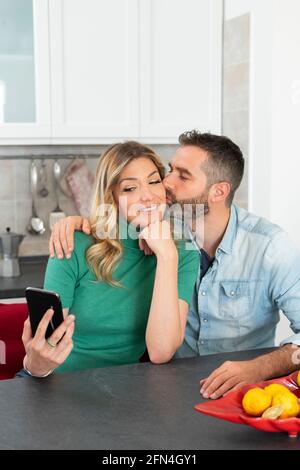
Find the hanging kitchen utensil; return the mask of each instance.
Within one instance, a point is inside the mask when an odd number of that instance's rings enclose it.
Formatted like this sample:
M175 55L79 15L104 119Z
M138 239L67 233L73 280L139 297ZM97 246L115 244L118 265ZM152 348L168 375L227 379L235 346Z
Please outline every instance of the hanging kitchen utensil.
M38 173L36 164L34 160L32 160L30 171L30 181L32 200L32 214L28 223L27 230L30 234L35 235L42 235L45 231L45 226L43 221L38 215L36 209L35 204L37 185Z
M41 162L40 173L40 178L41 186L42 186L38 193L42 198L46 198L48 196L49 192L49 191L47 188L47 161L44 159L43 158Z
M66 215L59 206L59 187L58 187L61 175L61 169L58 160L55 160L53 167L54 183L56 202L56 208L50 213L49 220L50 229L52 230L53 227L56 222L62 218L66 217Z

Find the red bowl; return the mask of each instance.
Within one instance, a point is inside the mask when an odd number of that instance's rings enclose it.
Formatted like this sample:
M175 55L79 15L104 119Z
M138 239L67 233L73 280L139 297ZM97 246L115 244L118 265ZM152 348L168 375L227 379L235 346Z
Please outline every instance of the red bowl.
M296 379L298 372L295 372L287 376L255 384L247 385L236 391L230 393L226 396L216 400L208 401L197 405L193 408L202 413L235 423L248 425L263 431L272 432L287 432L290 437L296 437L300 431L300 419L296 417L285 419L279 419L275 420L250 416L245 413L242 407L242 399L244 395L250 388L259 387L264 387L272 383L276 383L284 385L299 398L300 396L300 389L297 384Z

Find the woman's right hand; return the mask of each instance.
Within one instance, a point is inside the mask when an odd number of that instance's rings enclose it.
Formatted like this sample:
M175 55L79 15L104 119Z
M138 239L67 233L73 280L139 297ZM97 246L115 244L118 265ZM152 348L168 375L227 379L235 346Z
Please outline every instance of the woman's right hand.
M49 339L48 343L45 336L48 325L54 313L53 309L48 309L40 322L34 337L32 337L32 333L29 318L25 321L23 330L22 339L26 353L24 360L26 367L31 374L37 376L42 376L61 365L66 359L72 351L73 345L72 337L74 332L74 327L75 315L68 315L58 328L53 333ZM55 345L55 347L49 346L49 343Z
M172 237L171 228L169 222L165 220L154 222L145 227L141 232L139 236L140 246L141 248L141 241L145 245L158 257L160 256L168 258L177 258L178 256L176 246ZM145 249L143 245L143 249Z
M58 259L62 259L64 255L70 259L72 251L74 247L74 230L80 230L87 234L90 234L91 228L89 220L80 216L70 216L62 219L55 223L51 235L49 242L49 249L50 257L54 258L56 252Z

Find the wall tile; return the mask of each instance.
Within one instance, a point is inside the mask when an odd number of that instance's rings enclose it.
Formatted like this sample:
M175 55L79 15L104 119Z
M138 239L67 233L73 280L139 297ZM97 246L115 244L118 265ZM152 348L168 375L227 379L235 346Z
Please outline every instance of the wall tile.
M249 110L242 110L240 111L223 112L223 134L227 136L235 142L241 149L244 155L249 153Z
M249 144L249 97L250 37L250 15L246 14L224 22L223 66L223 133L239 145L244 155L245 161L245 173L240 187L235 194L235 201L242 207L247 208L248 204L248 164Z
M0 162L0 201L10 201L15 199L15 173L14 175L15 167L15 161L5 160Z
M4 232L6 231L6 227L10 227L12 231L16 231L16 227L15 206L15 202L13 201L4 201L0 200L0 232Z
M30 181L29 175L30 171L30 164L31 164L30 160L15 160L15 170L16 192L16 201L30 200L31 196Z
M242 204L242 207L247 208L248 204L248 180L245 176L241 185L236 192L234 200L239 204Z
M249 61L250 41L250 14L247 14L225 21L224 26L224 50L223 59L225 67L231 65Z
M248 156L244 154L245 162L245 166L244 175L240 186L236 192L234 200L242 207L246 209L248 208L248 180L249 176L248 167Z
M31 204L32 206L31 200L25 200L25 199L16 202L16 229L18 233L21 233L27 235L27 228L31 215Z
M160 145L152 146L158 155L162 160L165 165L169 162L176 151L176 148L177 150L179 144L177 145L164 145L158 146ZM190 129L186 129L186 131L192 130Z
M53 173L53 159L50 158L46 160L47 164L46 171L47 171L46 184L49 194L46 198L42 198L39 194L36 199L36 209L39 216L44 222L47 231L42 235L33 236L27 233L27 226L30 219L32 202L30 186L30 167L31 161L23 159L13 160L4 160L0 161L0 231L3 231L8 225L13 230L26 235L20 247L20 256L27 256L48 254L48 241L50 236L49 221L49 216L51 212L56 206L55 187ZM70 149L68 146L56 148L49 146L44 146L39 150L34 147L28 150L26 146L21 146L7 149L13 154L23 156L28 153L35 156L39 176L38 185L38 191L42 188L40 176L41 162L39 158L39 153L51 156L57 154L62 155L63 152L70 154ZM59 186L59 204L62 210L68 215L76 215L77 211L73 200L66 195ZM174 153L177 147L176 145L152 145L154 149L166 164ZM97 146L96 158L87 158L86 163L90 170L95 174L99 158L97 152L100 156L107 148L107 146ZM62 175L71 161L69 158L59 160ZM74 151L74 155L85 153L85 146L80 146ZM5 150L3 147L0 153L5 154Z
M249 108L249 63L243 63L227 67L224 68L223 98L223 112L238 110L244 110Z

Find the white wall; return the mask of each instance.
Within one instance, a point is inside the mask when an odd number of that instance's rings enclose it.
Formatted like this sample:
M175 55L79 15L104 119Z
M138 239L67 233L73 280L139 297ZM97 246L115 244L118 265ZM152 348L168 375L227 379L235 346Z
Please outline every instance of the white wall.
M246 13L251 14L250 39L250 110L249 177L249 209L259 215L266 217L284 228L300 249L300 212L298 208L298 200L300 200L300 151L298 142L300 133L300 56L299 52L300 36L299 20L300 16L300 0L293 0L225 0L224 12L225 20Z
M224 17L225 21L239 15L250 13L250 82L249 115L249 149L248 206L249 210L263 217L270 218L270 192L271 142L271 111L272 94L270 90L270 86L272 79L272 25L271 16L273 0L224 0Z
M272 51L272 154L271 177L271 207L270 216L271 220L280 225L287 231L300 249L300 212L299 208L300 198L300 54L299 50L300 40L300 30L299 26L300 14L300 0L294 0L273 0L274 4Z
M250 74L249 185L249 210L267 218L285 229L300 249L300 211L298 207L300 200L300 57L299 49L300 39L299 21L300 17L300 0L225 0L224 20L247 13L251 14L250 39ZM287 320L280 322L277 334L277 342L290 334Z

